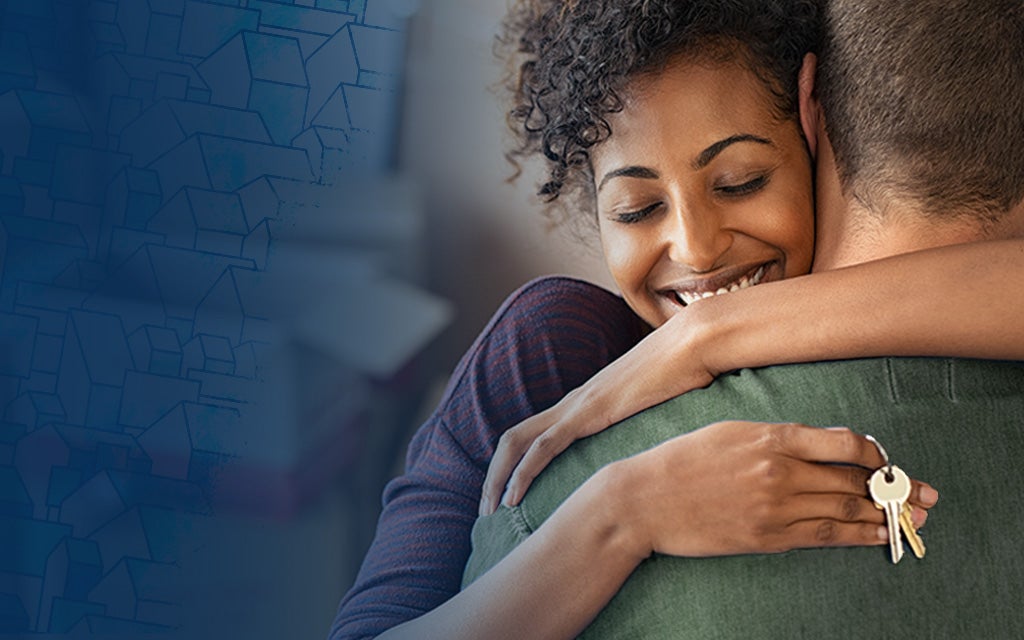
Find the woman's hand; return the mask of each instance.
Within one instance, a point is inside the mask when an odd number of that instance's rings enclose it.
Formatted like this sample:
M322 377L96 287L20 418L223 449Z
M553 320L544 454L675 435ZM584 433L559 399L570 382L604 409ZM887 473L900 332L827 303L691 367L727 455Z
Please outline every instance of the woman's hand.
M668 555L695 557L778 552L807 547L880 545L887 542L884 513L875 507L868 494L867 480L884 462L874 445L864 437L844 428L824 429L795 424L721 422L681 436L605 468L617 476L609 486L620 486L628 513L621 515L635 523L636 547ZM913 480L910 498L915 526L921 527L939 494L926 483Z
M585 418L587 406L580 401L581 392L577 389L551 408L533 416L506 431L501 437L492 459L483 485L479 512L481 516L493 513L501 500L508 505L517 505L535 477L559 454L573 442L611 426L603 421Z
M702 305L696 304L675 316L554 406L510 428L500 439L483 484L479 513L484 516L492 513L501 501L509 505L517 505L534 479L552 460L576 440L595 434L632 415L682 393L709 385L718 373L706 366L703 356L716 338L716 317L702 313Z

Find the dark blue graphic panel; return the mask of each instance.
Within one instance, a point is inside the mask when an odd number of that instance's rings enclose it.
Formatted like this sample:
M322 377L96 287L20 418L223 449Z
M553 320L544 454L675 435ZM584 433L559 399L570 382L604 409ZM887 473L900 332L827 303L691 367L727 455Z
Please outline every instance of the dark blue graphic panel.
M241 637L287 637L288 627L250 630L240 619L255 607L273 609L256 588L240 595L218 585L242 564L273 577L281 562L266 553L231 564L225 552L236 535L288 524L360 456L379 412L374 394L402 379L403 366L447 323L448 306L417 288L415 201L394 165L405 43L404 20L383 0L9 0L0 3L0 604L0 633L68 637L166 632L191 637L231 637L233 615Z

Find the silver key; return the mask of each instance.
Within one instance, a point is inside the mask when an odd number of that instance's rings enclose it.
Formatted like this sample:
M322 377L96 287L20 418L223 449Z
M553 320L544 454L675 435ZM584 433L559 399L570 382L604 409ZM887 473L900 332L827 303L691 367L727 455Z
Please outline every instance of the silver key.
M904 505L909 497L911 489L911 482L909 478L899 467L890 464L879 469L870 477L868 484L870 494L877 507L885 511L887 523L891 559L894 564L899 562L904 552L901 531L900 516Z

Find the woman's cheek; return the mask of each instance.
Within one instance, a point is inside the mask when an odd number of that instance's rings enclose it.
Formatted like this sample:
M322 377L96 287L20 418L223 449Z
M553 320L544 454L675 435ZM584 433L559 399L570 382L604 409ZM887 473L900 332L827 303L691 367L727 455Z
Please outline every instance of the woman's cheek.
M644 258L640 248L643 244L621 234L611 234L604 243L606 262L611 275L624 293L636 290L641 284L645 274L643 266Z

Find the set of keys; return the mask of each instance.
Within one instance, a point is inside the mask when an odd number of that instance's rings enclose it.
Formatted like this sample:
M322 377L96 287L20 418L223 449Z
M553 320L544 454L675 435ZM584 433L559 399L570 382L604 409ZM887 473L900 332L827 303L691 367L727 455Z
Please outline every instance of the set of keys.
M884 511L886 515L890 553L892 562L897 564L902 558L904 553L903 538L905 536L915 556L920 559L925 556L925 547L912 522L912 508L908 500L911 490L911 481L905 472L891 462L887 453L878 441L871 436L866 436L877 448L885 461L884 465L873 473L868 482L869 493L877 508Z

